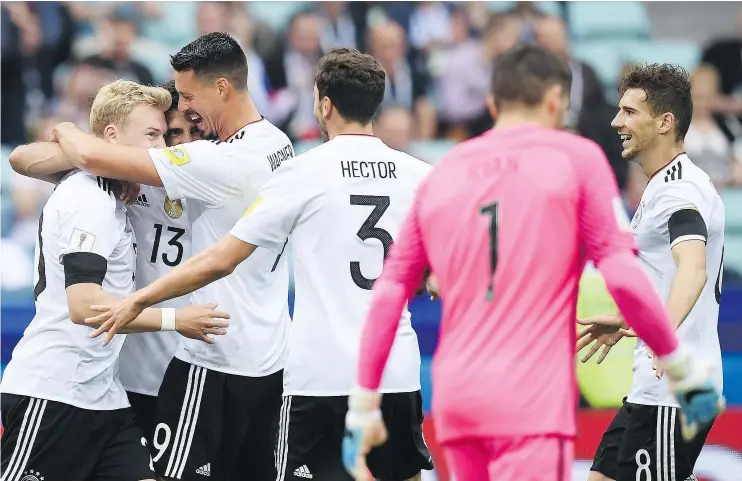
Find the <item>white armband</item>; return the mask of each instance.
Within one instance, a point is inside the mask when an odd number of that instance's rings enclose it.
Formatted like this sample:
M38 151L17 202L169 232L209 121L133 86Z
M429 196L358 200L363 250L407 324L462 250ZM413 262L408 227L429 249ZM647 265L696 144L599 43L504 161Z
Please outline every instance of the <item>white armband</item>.
M176 312L175 308L161 308L161 327L160 331L176 331Z

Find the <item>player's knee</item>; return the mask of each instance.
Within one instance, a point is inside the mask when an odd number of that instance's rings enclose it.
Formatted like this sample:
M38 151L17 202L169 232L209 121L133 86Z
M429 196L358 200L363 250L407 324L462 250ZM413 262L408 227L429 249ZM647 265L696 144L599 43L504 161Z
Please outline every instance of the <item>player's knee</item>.
M422 476L420 471L419 473L412 477L406 480L407 481L420 481L422 480Z
M596 471L590 471L589 477L588 477L587 481L614 481L612 478L608 477L601 473Z

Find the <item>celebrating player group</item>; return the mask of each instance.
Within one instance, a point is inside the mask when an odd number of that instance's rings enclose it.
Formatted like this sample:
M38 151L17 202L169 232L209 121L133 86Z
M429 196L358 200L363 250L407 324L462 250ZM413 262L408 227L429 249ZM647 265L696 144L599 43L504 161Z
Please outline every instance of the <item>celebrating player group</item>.
M19 146L9 158L16 172L57 184L40 218L34 263L36 312L2 377L2 481L283 480L417 480L434 465L424 439L419 346L406 303L425 282L443 302L441 334L433 371L435 428L455 480L557 481L570 479L575 431L574 352L592 343L590 356L602 347L604 356L621 337L637 336L634 386L597 451L589 480L682 480L688 478L713 421L723 407L717 324L725 210L708 176L682 152L691 114L690 87L686 72L672 66L642 66L630 71L622 81L620 109L612 125L625 140L623 158L638 162L650 179L633 223L628 220L606 158L594 143L562 131L572 81L568 65L539 47L516 47L499 57L488 101L496 127L457 146L435 167L386 146L371 129L385 94L386 74L375 58L352 49L333 49L318 62L313 107L325 143L295 158L290 138L261 116L247 91L248 62L238 43L226 33L201 35L170 58L175 80L159 88L120 80L101 88L91 108L89 134L70 123L57 124L51 141ZM576 284L588 259L600 269L621 313L582 320L585 331L575 334ZM288 312L289 251L293 257L296 298L292 320Z

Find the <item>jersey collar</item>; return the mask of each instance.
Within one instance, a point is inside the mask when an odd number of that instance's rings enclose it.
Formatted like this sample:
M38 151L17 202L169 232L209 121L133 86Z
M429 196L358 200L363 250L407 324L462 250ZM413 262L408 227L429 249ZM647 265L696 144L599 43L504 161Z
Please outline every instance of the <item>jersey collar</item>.
M667 163L650 176L647 184L653 180L660 173L671 166L675 162L687 157L686 152L682 152L678 154Z
M261 115L260 119L248 123L227 139L225 142L231 143L236 140L242 140L247 133L255 128L255 126L260 126L266 119Z

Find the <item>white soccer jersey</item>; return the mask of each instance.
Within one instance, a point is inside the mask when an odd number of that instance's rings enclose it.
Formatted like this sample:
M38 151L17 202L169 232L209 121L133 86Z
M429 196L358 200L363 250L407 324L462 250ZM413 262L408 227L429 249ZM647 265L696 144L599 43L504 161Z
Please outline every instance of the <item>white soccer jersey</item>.
M150 154L170 199L186 198L192 231L192 250L195 255L220 240L231 228L257 196L259 190L281 163L294 155L292 144L286 135L268 121L263 120L247 125L226 142L199 141L163 149L150 149ZM259 249L248 260L237 267L233 273L193 293L190 301L195 304L217 303L219 309L231 315L229 331L223 336L216 336L214 344L207 344L199 340L181 339L176 355L179 359L203 367L231 374L255 377L266 376L284 368L290 320L288 310L288 270L285 253L280 255L266 249Z
M102 285L104 292L123 299L134 290L135 253L132 228L127 218L126 208L108 189L106 180L81 172L68 175L57 187L45 205L40 220L39 236L35 252L35 299L36 313L13 352L11 360L4 372L1 388L2 392L35 397L59 402L90 410L109 410L129 407L128 399L119 378L119 353L127 335L118 335L104 348L100 338L90 339L91 327L75 324L71 321L66 297L64 268L62 262L65 255L77 252L91 252L107 259L107 270Z
M639 247L639 257L663 299L667 301L676 271L670 247L689 239L705 240L706 244L707 281L697 302L677 331L677 335L682 343L700 356L721 365L721 353L717 329L720 295L725 222L724 206L709 176L692 162L685 154L681 154L649 180L632 222L632 228ZM628 401L634 403L648 405L679 406L671 392L666 377L657 380L644 342L638 340L634 353L634 378ZM722 389L722 373L720 368L713 378L715 387L720 393ZM692 210L699 212L704 222L693 221Z
M136 266L136 288L141 289L168 273L170 269L187 260L191 252L191 229L185 208L186 202L178 199L172 201L167 195L164 188L142 185L138 198L128 210L129 217L135 233L138 252ZM152 396L157 395L165 372L175 352L180 340L180 335L173 331L145 333L128 336L121 351L120 358L120 375L122 383L127 391ZM151 306L156 308L167 307L177 308L188 306L188 295Z
M263 188L257 201L230 233L246 242L280 253L290 234L292 250L296 298L289 347L289 358L284 376L284 394L315 396L348 395L354 383L361 332L366 314L370 306L372 282L381 275L384 259L413 201L417 188L430 169L429 165L406 154L391 149L375 136L342 135L304 154L280 170ZM405 308L381 385L381 392L411 392L420 389L420 356L417 337L411 326L409 311Z

